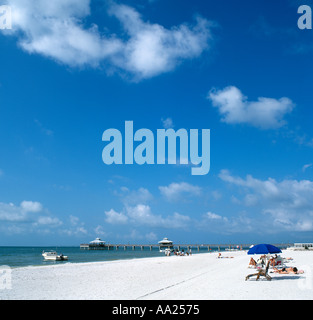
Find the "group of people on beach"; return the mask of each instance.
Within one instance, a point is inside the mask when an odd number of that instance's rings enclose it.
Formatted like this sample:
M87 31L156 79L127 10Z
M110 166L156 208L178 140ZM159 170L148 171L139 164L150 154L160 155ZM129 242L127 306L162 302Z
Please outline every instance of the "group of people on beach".
M302 270L298 270L297 267L287 267L277 268L277 266L282 265L283 265L283 259L276 255L272 256L268 259L268 263L273 269L274 270L270 272L282 274L296 274L303 273L303 271ZM259 265L265 266L266 256L267 255L263 255L256 261L252 258L250 259L249 266L256 267ZM284 258L284 260L292 261L294 259L290 258Z
M180 251L176 249L173 251L174 255L181 256L185 256L185 255L187 256L192 255L191 249L190 249L185 252L183 248L181 251Z
M300 274L305 272L303 270L299 270L295 267L291 267L283 266L285 260L289 261L294 259L290 258L286 258L284 259L276 255L269 258L268 258L264 255L263 254L256 262L252 257L250 260L249 267L252 267L260 269L255 273L250 274L245 277L245 281L252 277L256 277L256 280L259 280L260 277L265 277L268 281L272 280L272 277L267 273L289 274ZM280 265L283 267L281 268L277 269L276 265ZM266 267L264 268L266 259L267 260ZM270 267L272 267L272 271L268 271Z
M189 255L191 256L192 254L191 249L190 249L185 252L183 248L180 252L178 249L175 249L172 251L174 255L179 256L186 256L184 255L189 256ZM170 255L170 251L166 251L168 252L168 255Z

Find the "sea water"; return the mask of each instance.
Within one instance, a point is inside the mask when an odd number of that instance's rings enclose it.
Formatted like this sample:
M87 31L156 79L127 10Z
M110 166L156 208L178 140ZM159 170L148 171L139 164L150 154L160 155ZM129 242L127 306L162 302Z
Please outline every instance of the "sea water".
M109 250L88 250L80 249L80 247L0 247L0 266L6 265L12 268L17 267L34 266L51 265L69 263L82 263L86 262L109 261L127 259L134 259L152 257L161 257L166 255L159 251L159 247L153 247L151 251L150 248L144 248L142 251L140 247L136 247L134 251L129 246L125 251L123 247L119 247L119 249L113 248ZM64 256L68 256L68 261L48 261L43 259L42 252L44 251L55 251L59 254L63 254ZM203 253L207 253L208 251L207 247L203 248L200 247L199 252L196 248L192 250L192 254Z

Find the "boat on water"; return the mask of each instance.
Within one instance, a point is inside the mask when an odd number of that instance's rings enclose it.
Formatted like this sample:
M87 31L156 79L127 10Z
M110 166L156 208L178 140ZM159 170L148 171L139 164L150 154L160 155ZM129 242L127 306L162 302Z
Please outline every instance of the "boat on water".
M51 251L47 252L43 251L42 256L43 256L45 260L60 261L64 261L68 260L68 256L64 256L63 254L58 255L56 251Z

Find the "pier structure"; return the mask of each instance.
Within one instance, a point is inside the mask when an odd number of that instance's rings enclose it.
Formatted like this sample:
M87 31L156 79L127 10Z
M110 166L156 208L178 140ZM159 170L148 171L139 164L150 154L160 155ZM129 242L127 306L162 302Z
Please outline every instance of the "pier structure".
M176 249L180 252L182 249L190 251L190 250L195 251L208 251L206 252L215 251L235 251L246 250L253 244L193 244L173 244L172 249ZM99 245L95 245L88 243L90 244L81 244L79 249L86 250L148 250L152 251L155 248L161 249L160 244L110 244L106 243ZM285 249L290 246L293 244L273 244L281 249ZM162 247L164 250L164 245Z
M88 250L121 250L119 249L126 250L135 250L141 249L139 250L149 249L151 252L154 247L159 247L159 245L149 244L106 244L99 246L92 245L88 244L81 244L79 249Z

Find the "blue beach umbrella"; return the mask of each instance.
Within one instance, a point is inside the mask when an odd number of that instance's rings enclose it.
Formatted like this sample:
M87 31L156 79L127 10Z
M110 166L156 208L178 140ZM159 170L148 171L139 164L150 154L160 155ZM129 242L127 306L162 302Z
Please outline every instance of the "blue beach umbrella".
M249 255L256 254L268 254L281 253L282 251L278 248L272 245L268 244L258 244L249 249L248 253Z

